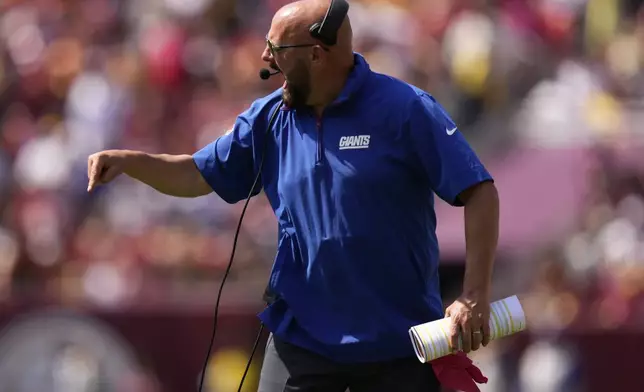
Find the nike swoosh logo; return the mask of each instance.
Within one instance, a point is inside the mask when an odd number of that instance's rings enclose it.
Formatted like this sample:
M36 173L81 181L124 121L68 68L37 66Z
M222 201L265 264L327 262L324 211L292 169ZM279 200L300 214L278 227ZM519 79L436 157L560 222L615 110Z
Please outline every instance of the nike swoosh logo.
M450 130L448 129L446 129L447 136L448 135L452 135L457 131L457 127L454 127L454 128Z

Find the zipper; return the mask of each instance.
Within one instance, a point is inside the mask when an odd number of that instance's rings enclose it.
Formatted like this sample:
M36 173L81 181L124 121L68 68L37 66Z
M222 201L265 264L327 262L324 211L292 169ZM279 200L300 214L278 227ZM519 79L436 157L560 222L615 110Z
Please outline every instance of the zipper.
M316 116L317 141L317 153L316 164L319 164L318 165L322 163L323 155L323 145L322 124L322 120L321 116Z

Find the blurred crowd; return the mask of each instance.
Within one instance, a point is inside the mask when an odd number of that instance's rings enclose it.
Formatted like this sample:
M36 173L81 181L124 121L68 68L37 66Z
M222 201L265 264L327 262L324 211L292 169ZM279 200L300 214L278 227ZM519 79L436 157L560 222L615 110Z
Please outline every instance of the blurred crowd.
M213 195L196 199L178 199L165 196L126 177L92 194L87 193L86 159L92 152L112 148L138 149L154 153L191 153L223 134L252 100L280 86L278 78L262 82L258 77L270 17L286 0L3 0L0 4L0 304L51 298L58 302L122 307L132 303L189 304L211 303L227 263L241 205L228 205ZM644 83L644 12L638 0L350 0L356 51L364 54L373 69L406 80L430 92L447 108L485 162L491 162L516 148L553 149L585 149L593 162L587 174L590 191L578 195L583 213L575 217L568 232L553 243L522 251L522 257L497 266L499 292L521 294L535 341L517 365L515 386L508 385L504 362L485 359L502 358L507 348L499 341L477 354L491 383L481 388L490 391L580 391L575 374L579 361L576 351L556 341L564 328L607 329L644 325L644 159L641 154ZM257 301L271 265L277 237L276 223L263 197L256 197L251 203L241 231L231 281L234 301ZM544 182L543 192L558 192Z
M241 205L229 206L214 195L192 200L167 197L124 177L90 195L86 191L86 159L91 153L108 148L140 149L149 152L192 153L223 133L252 100L280 86L279 80L260 81L258 72L271 16L286 0L84 0L4 0L0 5L0 298L6 301L52 296L61 301L121 305L140 300L171 302L190 296L213 298L212 281L220 278L227 263ZM396 76L429 91L447 108L486 162L518 146L597 149L598 162L592 195L578 195L587 208L578 228L532 265L542 271L534 284L534 298L556 297L568 315L581 306L575 302L600 286L603 291L600 309L613 314L602 322L613 325L629 315L628 300L640 293L644 207L640 168L611 168L607 152L638 144L644 87L644 26L640 0L351 0L355 50L365 55L374 70ZM273 257L277 234L275 221L263 197L256 197L251 204L240 235L232 281L256 288L264 284Z
M604 333L614 331L641 336L641 329L644 324L644 164L641 148L623 150L611 144L592 147L590 153L594 164L588 173L591 185L588 194L580 195L583 200L583 211L574 224L575 229L559 241L546 246L527 259L522 266L514 265L502 274L514 275L504 295L519 293L528 320L530 344L522 350L517 362L515 341L495 341L486 350L474 355L494 381L481 391L515 391L528 392L551 391L589 391L588 375L581 372L582 367L588 368L588 358L584 358L580 345L569 340L570 336L585 336L600 342ZM591 348L587 352L597 354Z

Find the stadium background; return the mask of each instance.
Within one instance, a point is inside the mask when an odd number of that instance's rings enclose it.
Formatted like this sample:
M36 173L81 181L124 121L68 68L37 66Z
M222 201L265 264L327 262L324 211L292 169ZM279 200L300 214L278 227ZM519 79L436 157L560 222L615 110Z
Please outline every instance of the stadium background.
M0 8L0 392L193 391L209 339L213 306L241 206L226 204L213 196L192 200L169 198L125 177L89 196L86 192L87 155L105 148L141 149L150 152L191 153L223 133L251 100L280 86L279 77L264 83L257 76L270 18L284 0L2 0ZM351 0L356 50L364 54L375 70L399 77L433 93L453 116L497 179L502 201L500 248L495 276L495 299L520 293L529 317L530 331L495 343L473 355L491 381L481 389L494 392L601 391L643 391L640 352L644 344L644 198L642 149L644 29L641 0ZM276 243L276 224L264 200L260 196L252 202L243 227L234 268L224 294L221 322L208 376L209 391L234 391L257 329L256 319ZM463 267L462 211L438 204L442 251L442 288L447 303L457 294ZM255 361L246 390L253 390L260 361Z

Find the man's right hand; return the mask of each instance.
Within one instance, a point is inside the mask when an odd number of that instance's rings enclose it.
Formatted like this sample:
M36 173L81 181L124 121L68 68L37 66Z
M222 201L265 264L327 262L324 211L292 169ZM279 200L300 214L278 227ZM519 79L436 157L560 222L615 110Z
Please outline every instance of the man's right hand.
M196 197L206 195L213 191L209 184L204 180L191 155L148 154L140 151L124 150L108 150L92 154L88 159L88 192L92 191L99 185L108 183L121 174L125 174L132 178L150 186L163 194L179 197Z
M126 156L126 151L114 150L107 150L90 155L88 159L88 179L89 179L87 191L90 192L94 190L96 186L108 183L122 173L123 173L123 166Z

